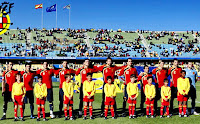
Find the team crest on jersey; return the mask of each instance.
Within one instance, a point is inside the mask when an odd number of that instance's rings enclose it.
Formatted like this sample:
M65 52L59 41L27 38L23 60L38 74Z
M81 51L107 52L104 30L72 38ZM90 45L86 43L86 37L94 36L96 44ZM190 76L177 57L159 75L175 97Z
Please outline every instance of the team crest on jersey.
M10 73L8 73L7 76L10 77Z
M83 74L86 74L86 71L84 69Z
M127 71L126 74L129 74L129 71Z

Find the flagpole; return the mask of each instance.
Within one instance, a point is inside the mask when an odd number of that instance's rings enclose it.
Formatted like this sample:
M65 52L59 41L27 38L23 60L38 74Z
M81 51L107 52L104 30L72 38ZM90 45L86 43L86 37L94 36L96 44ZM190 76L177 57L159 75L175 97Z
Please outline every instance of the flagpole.
M43 3L42 5L42 14L41 25L41 29L43 29Z
M56 5L56 29L57 27L57 3Z
M69 29L70 27L70 11L71 7L69 10Z

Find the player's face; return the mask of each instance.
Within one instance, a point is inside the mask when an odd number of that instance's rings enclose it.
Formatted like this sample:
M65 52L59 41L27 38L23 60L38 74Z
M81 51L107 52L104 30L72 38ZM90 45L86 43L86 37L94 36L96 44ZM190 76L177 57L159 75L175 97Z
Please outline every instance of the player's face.
M30 65L26 65L26 69L25 67L26 71L30 71L31 67Z
M131 80L132 83L134 83L136 79L134 78L136 77L132 77Z
M66 79L67 83L68 82L71 80L71 76L67 76Z
M38 82L42 82L42 79L40 78L39 77Z
M145 67L144 70L145 73L148 73L149 71L149 67Z
M146 81L148 81L148 84L152 84L152 78L150 78Z
M87 78L90 82L92 80L92 76L90 75L88 75Z
M113 80L109 79L106 81L110 84L113 82L111 81Z
M130 66L132 65L132 60L130 59L128 59L127 65Z
M186 73L184 72L182 72L181 75L181 77L185 77Z
M192 62L189 62L188 64L188 68L192 68L193 65Z
M105 62L109 65L113 64L112 63L112 60L110 59L109 59Z
M166 87L168 85L168 81L165 81L164 84Z
M174 66L177 66L178 65L178 61L176 59L173 63Z
M164 66L164 62L160 62L160 64L159 64L162 69Z
M21 79L21 76L20 75L16 75L17 82L18 81L22 80Z
M90 63L89 60L85 60L84 64L85 66L89 66Z
M47 69L48 65L48 63L46 62L43 63L43 68L46 69Z
M9 70L12 70L13 66L13 63L11 62L9 62L7 67L8 67Z
M62 64L62 65L65 69L67 66L67 62L65 60Z

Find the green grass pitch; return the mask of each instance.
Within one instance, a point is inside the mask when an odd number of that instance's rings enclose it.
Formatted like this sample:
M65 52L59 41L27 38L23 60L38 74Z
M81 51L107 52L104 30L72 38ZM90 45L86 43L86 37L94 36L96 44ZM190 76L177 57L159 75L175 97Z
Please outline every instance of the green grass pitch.
M81 118L72 121L70 120L64 121L64 116L63 118L59 118L51 119L48 117L49 121L45 122L42 121L38 122L34 119L30 119L30 113L29 104L26 104L25 115L25 122L17 121L19 122L14 122L14 110L13 103L10 102L8 105L7 116L8 119L1 121L0 119L0 124L12 123L16 123L14 124L21 123L47 123L51 124L60 123L68 123L72 124L77 123L95 123L99 124L104 123L116 123L114 124L123 123L130 123L141 124L163 123L161 124L170 123L174 123L178 124L179 123L184 124L191 123L196 124L194 123L199 123L200 119L200 116L198 116L192 115L187 118L179 118L177 114L171 117L173 118L162 118L161 120L159 116L153 119L151 118L148 119L144 117L139 117L136 119L129 119L127 115L127 117L119 117L115 120L114 120L109 116L109 120L103 120L105 119L99 117L100 112L101 100L101 94L96 93L98 94L95 94L95 100L93 104L94 108L94 116L97 117L93 120L87 119L89 120L84 120ZM58 112L59 108L59 96L58 98L59 87L58 89L59 83L57 82L53 82L54 88L54 112ZM117 102L118 112L121 113L122 107L122 101L123 95L122 93L118 93L116 98ZM200 82L197 82L197 98L196 103L197 111L200 112L200 97L198 96L200 93ZM74 98L74 110L77 111L79 103L79 95L75 93ZM1 95L0 98L0 116L2 116L3 97ZM135 111L139 111L140 96L138 96L137 103L137 110ZM48 102L46 102L46 111L47 115L49 113L49 109ZM35 103L35 108L34 113L36 117L37 115L37 107ZM175 108L177 108L177 101L175 98L174 106L175 104ZM189 108L191 107L191 103L189 99L188 104ZM20 114L18 109L18 111L18 117ZM159 108L160 106L160 100L159 103ZM128 108L128 104L127 103L127 108ZM127 114L128 112L128 110L127 109ZM109 114L110 116L110 111Z

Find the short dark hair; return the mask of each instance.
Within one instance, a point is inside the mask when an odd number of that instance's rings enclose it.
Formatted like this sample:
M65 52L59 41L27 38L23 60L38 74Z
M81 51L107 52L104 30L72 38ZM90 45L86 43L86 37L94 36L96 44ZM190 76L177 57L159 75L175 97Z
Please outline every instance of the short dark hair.
M147 67L149 68L149 66L148 65L144 65L144 69L143 67L144 70L146 66Z
M173 61L178 61L177 57L176 59L175 57Z
M31 66L33 64L29 63L25 63L25 68L26 66L26 65L30 65Z
M168 79L164 79L164 82L168 82Z
M129 59L133 61L132 58L128 58L127 61L129 60Z
M107 80L110 79L112 80L112 77L111 76L107 76Z
M184 70L182 70L181 73L184 72L185 72L186 75L186 71Z
M71 76L70 74L65 74L65 76L63 77L67 78Z
M112 62L112 58L111 57L107 57L106 61L110 59Z
M133 74L129 77L132 78L134 78L132 77L136 78L136 76L137 75Z
M147 77L147 81L148 80L151 78L153 81L153 77L151 76Z
M90 76L88 75L92 76L94 74L92 73L87 73L87 76Z
M21 76L21 73L19 71L16 75L17 77L17 75Z
M68 61L65 60L60 63L66 62Z
M42 80L42 76L40 75L38 75L38 79L40 79L41 78Z

